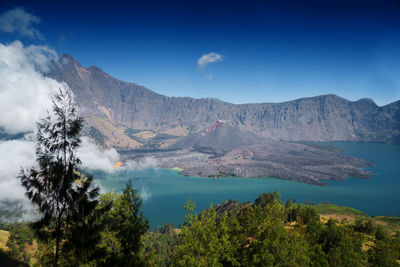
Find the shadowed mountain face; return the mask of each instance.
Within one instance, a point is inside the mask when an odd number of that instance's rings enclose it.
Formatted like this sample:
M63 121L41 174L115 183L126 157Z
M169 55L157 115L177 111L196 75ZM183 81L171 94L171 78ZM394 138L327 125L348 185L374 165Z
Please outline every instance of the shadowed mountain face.
M371 99L362 99L356 102L352 102L334 95L326 95L280 103L245 104L237 105L228 103L215 99L196 99L185 97L169 97L155 93L148 89L133 83L123 82L112 77L95 67L84 68L78 62L68 55L64 55L58 63L54 63L48 76L67 83L72 89L79 104L84 110L91 132L95 133L106 145L121 148L135 148L143 146L143 142L126 132L150 130L153 134L162 133L167 133L175 137L198 132L218 120L226 120L238 122L246 129L260 136L277 140L296 141L300 140L321 141L355 141L380 142L400 144L400 101L381 107L377 106ZM200 140L197 146L203 146Z

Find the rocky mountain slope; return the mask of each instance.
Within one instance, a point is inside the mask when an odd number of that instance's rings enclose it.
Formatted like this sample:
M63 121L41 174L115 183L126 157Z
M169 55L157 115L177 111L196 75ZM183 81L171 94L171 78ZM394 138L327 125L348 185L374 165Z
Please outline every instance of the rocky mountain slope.
M132 160L141 160L147 157L155 158L162 168L172 168L177 167L181 169L180 173L188 176L221 177L231 176L242 177L273 177L319 185L326 185L325 180L343 180L348 177L367 178L373 173L362 169L373 165L359 158L345 155L340 150L329 147L274 140L269 138L257 136L238 123L230 121L218 121L198 133L190 134L180 138L166 149L125 151L122 158L125 162Z
M65 81L72 89L80 106L84 110L88 122L87 129L104 145L120 148L159 147L168 146L179 136L197 132L218 120L227 120L238 122L246 128L258 135L276 140L296 141L300 140L321 141L368 141L400 144L400 101L381 107L377 106L371 99L363 99L353 102L334 95L326 95L308 98L304 98L281 103L268 103L235 105L215 99L195 99L187 97L169 97L158 94L142 86L121 81L112 77L96 67L85 68L69 55L63 55L59 61L53 63L47 75L61 81ZM142 138L141 131L151 132L152 137Z
M179 138L176 142L168 147L172 149L189 149L212 154L224 154L238 147L254 145L260 145L273 141L267 138L260 137L248 130L237 122L218 120L209 127L197 133L192 134Z

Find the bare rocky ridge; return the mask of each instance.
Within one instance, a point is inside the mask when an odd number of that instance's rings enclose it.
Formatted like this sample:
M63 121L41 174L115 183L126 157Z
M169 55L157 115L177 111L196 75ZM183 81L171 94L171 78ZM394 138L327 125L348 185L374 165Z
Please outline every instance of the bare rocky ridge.
M57 62L52 64L51 70L47 75L61 81L66 81L73 90L79 104L87 114L89 124L103 134L105 145L121 148L160 147L162 143L166 146L174 141L178 136L170 135L161 137L157 139L140 140L126 133L132 131L150 130L156 134L177 129L185 134L198 132L218 120L228 120L240 123L247 129L258 135L276 140L295 141L301 140L318 141L354 141L377 142L400 144L400 101L381 107L377 106L371 99L363 99L353 102L334 95L326 95L308 98L304 98L281 103L268 103L235 105L215 99L195 99L187 97L169 97L158 94L142 86L117 80L96 67L83 68L75 59L65 54ZM112 136L111 131L107 132L101 129L97 129L95 125L99 125L101 121L105 121L136 142L131 143L126 141L119 145L118 140L119 136Z

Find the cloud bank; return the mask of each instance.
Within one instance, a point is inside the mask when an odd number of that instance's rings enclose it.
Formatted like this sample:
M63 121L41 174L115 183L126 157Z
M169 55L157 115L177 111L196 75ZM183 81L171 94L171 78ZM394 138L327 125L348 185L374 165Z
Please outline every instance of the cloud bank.
M105 150L100 149L90 138L84 136L81 138L82 142L78 152L78 156L82 162L82 167L89 169L96 170L100 170L111 173L128 170L141 170L149 168L158 168L160 163L155 158L149 157L142 158L136 161L132 160L125 162L121 167L117 168L113 165L120 160L120 156L118 152L113 148Z
M117 169L114 167L114 163L120 160L120 158L118 153L115 149L111 149L103 151L93 142L87 137L82 137L81 139L82 141L81 146L78 151L78 156L82 162L82 167L89 169L102 170L108 172L113 172Z
M204 54L199 58L197 64L199 69L202 69L207 65L211 63L214 63L219 62L223 60L223 56L220 54L213 52L209 52L211 53Z
M48 61L56 55L54 51L44 46L29 46L25 48L19 40L7 45L0 44L0 120L0 124L8 134L15 134L21 132L25 132L34 131L36 127L35 123L46 114L46 110L51 109L51 97L56 91L60 84L54 80L43 76L38 70L46 70Z
M21 185L19 179L17 179L22 165L30 166L34 164L34 160L35 146L31 135L26 135L23 139L19 140L4 141L0 141L0 208L4 214L0 216L0 220L5 221L17 219L20 219L19 215L23 215L23 220L29 220L33 218L33 210L31 203L25 196L25 190Z
M24 199L24 195L25 191L21 185L20 186L20 181L16 178L20 171L21 166L24 165L27 167L33 165L34 163L35 146L33 142L29 136L21 140L1 141L0 142L0 199L6 199L11 201Z
M21 36L25 36L41 40L44 38L39 31L32 26L41 22L40 18L34 15L27 12L22 8L17 7L13 9L6 11L0 15L0 30L4 32L11 33L16 33Z
M18 201L24 204L24 207L30 207L28 200L24 196L25 191L17 177L20 172L21 168L29 168L35 164L35 149L34 132L36 128L36 122L46 115L46 111L52 107L51 98L61 84L54 80L43 76L40 71L48 70L47 65L50 60L56 56L55 52L47 47L43 46L32 46L24 47L21 42L16 41L8 45L0 44L0 131L10 134L15 134L23 132L30 132L30 134L25 134L23 138L16 140L4 140L0 141L0 201Z

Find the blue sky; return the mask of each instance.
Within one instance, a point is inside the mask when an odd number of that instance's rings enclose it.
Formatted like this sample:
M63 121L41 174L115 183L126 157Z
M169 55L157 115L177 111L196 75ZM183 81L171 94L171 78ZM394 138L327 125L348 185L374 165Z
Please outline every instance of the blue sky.
M74 57L84 66L95 65L116 78L141 84L159 93L171 96L212 97L235 103L262 102L278 102L323 94L333 93L351 100L370 97L380 106L400 99L400 1L316 1L291 1L285 0L263 1L189 1L94 1L35 1L3 0L0 5L0 15L19 7L39 20L32 20L31 26L36 32L27 33L0 29L0 42L6 44L18 39L26 45L39 44L50 46L60 54L67 53ZM216 53L206 58L204 66L198 66L198 59L210 53Z

